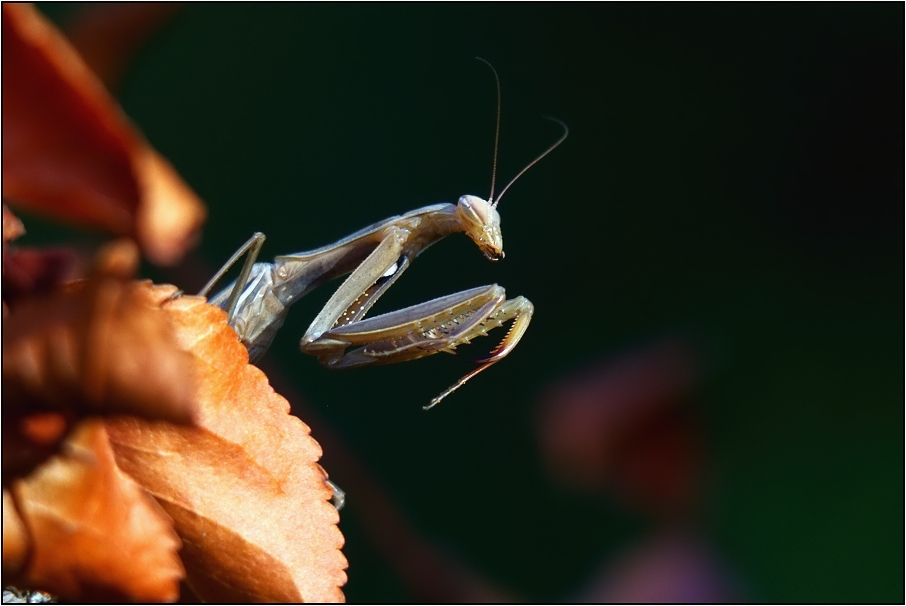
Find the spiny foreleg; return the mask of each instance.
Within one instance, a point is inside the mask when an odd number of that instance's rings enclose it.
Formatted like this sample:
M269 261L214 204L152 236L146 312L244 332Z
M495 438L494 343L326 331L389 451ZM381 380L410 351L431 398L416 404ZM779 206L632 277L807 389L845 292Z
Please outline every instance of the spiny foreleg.
M469 343L470 339L480 336L487 336L488 331L501 326L506 322L512 320L512 324L503 339L487 357L476 361L480 366L466 375L431 401L424 409L429 409L437 404L476 375L505 357L515 348L529 326L534 310L533 304L525 297L519 296L500 305L485 321L480 323L468 334L463 335L460 344ZM457 345L451 345L454 350Z

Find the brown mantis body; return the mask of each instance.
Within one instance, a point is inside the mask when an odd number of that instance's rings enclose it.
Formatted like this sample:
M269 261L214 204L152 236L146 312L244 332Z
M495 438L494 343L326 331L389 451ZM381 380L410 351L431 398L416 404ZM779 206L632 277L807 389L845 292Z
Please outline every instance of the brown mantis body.
M204 296L240 256L250 251L238 280L209 300L227 311L229 319L253 361L266 351L285 319L289 306L326 281L350 274L312 322L300 341L301 352L316 356L322 365L332 368L347 368L407 361L443 352L453 353L456 348L512 320L512 326L495 349L476 368L430 402L429 409L481 371L502 359L516 346L529 325L534 308L525 296L507 300L504 289L496 284L467 290L371 318L364 317L373 305L426 248L450 234L461 231L470 237L489 260L503 259L503 244L493 187L488 201L473 195L462 196L457 203L427 206L371 225L332 244L314 250L276 257L273 263L254 263L265 237L257 232L228 262L200 292ZM504 189L500 197L519 176L567 138L568 128L556 119L565 131L558 141L526 167ZM500 104L498 79L498 134Z

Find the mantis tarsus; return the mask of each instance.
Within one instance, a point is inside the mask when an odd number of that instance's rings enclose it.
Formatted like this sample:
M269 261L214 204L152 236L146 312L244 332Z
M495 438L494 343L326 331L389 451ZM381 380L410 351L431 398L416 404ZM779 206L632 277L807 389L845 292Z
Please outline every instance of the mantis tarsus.
M464 231L492 262L504 257L499 215L496 208L504 193L524 172L559 145L569 133L565 124L552 117L565 131L557 141L523 169L494 199L500 112L500 86L496 70L491 66L497 81L498 104L491 191L488 201L472 195L463 195L455 205L447 203L427 206L375 223L332 244L314 250L276 257L273 263L254 263L266 237L256 232L198 294L206 295L223 275L246 251L248 255L238 279L209 300L224 309L253 362L266 351L285 319L289 306L328 280L350 274L318 314L300 341L301 352L316 356L323 366L337 369L407 361L443 352L453 353L456 348L512 319L513 325L489 356L476 362L481 365L431 401L424 409L428 410L480 372L506 356L518 343L532 319L533 304L523 296L507 299L503 288L495 284L466 290L372 318L363 319L372 306L426 248L450 234Z

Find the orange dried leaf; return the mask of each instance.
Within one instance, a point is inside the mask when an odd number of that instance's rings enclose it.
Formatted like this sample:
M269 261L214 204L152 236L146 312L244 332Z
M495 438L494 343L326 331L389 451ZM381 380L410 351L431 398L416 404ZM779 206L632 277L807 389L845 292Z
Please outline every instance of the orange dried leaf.
M23 409L23 403L4 401L2 433L2 465L4 486L15 478L29 473L38 465L54 454L75 420L75 415L70 411L66 414L58 412L43 412L31 413Z
M91 276L108 276L128 280L134 276L140 264L140 255L134 243L128 239L121 239L104 245L97 251L91 271Z
M108 430L119 465L153 494L172 519L184 543L183 560L187 569L187 583L203 601L341 601L347 563L340 550L344 540L337 526L338 514L328 500L332 494L318 461L322 451L303 422L289 414L288 401L273 392L263 372L248 363L247 353L226 321L226 313L196 297L181 297L164 304L177 328L178 339L206 369L199 379L198 427L179 427L168 423L128 419L108 419ZM158 297L162 302L175 290L157 286Z
M67 420L62 414L55 412L42 412L29 415L23 418L18 428L24 437L25 437L31 442L38 445L50 445L61 441L65 434L69 430Z
M9 579L11 575L18 575L24 566L31 547L27 531L23 522L16 509L11 493L3 489L3 504L2 517L3 521L2 570L4 579Z
M89 414L133 414L185 423L191 421L195 404L195 378L198 372L194 358L176 343L169 315L147 297L149 286L143 283L107 278L96 278L73 285L47 298L28 301L13 309L4 322L2 369L4 474L24 474L54 451L58 443L46 440L60 424L67 428L76 418ZM48 411L59 413L59 419L34 418ZM63 431L55 439L63 439Z
M32 548L26 567L18 577L4 581L38 588L72 600L174 601L178 596L178 583L185 574L177 554L180 543L167 517L136 483L117 468L101 421L83 421L68 439L63 453L50 460L27 479L15 481L12 489L16 506L24 521L31 538Z
M3 402L20 400L55 409L68 410L74 407L85 413L134 414L183 422L190 421L194 404L196 366L192 357L175 343L170 316L147 298L148 283L100 278L73 284L63 292L14 308L3 329Z
M175 263L195 240L206 212L201 202L166 160L153 150L124 116L118 105L61 34L30 5L7 3L2 4L3 151L3 196L42 213L136 238L150 259L161 264Z

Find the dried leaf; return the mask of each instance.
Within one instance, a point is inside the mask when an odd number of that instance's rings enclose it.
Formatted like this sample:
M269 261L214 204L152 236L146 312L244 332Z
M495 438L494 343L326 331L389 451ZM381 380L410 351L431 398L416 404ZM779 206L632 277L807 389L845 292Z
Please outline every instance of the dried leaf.
M32 547L28 563L18 576L4 581L41 589L72 600L174 601L178 596L178 583L185 573L177 555L180 543L166 516L135 482L119 470L114 461L103 424L96 420L81 422L67 440L63 453L50 460L28 478L14 482L12 490L16 506L29 532Z
M13 575L19 574L25 564L31 546L27 531L23 522L16 509L11 493L3 489L3 508L2 515L3 519L2 572L4 579L8 579Z
M77 420L73 410L66 413L54 412L31 412L24 408L21 402L5 402L3 410L2 445L3 464L2 462L4 488L17 477L25 476L37 466L56 453L60 444L72 425Z
M39 404L43 408L61 409L80 408L86 413L133 414L182 422L191 420L194 398L195 364L193 358L175 343L169 315L147 299L148 283L103 278L76 283L64 291L13 310L3 331L3 393L5 402L19 399Z
M91 276L102 277L113 277L125 280L134 277L140 262L139 252L133 242L128 239L121 239L102 246L97 252L91 272Z
M42 442L38 437L50 435L46 427L48 422L69 425L85 414L133 414L185 423L192 419L195 402L195 378L198 372L194 358L176 344L169 314L161 310L158 303L149 301L147 284L104 277L98 277L74 285L49 297L14 308L5 322L2 338L3 450L4 482L8 482L11 474L24 474L54 451L57 442ZM60 417L37 422L33 416L48 412L60 413Z
M340 550L344 540L337 526L338 514L328 501L332 491L325 485L325 474L317 463L322 451L309 434L309 428L289 412L287 400L274 393L263 372L249 364L246 351L226 322L225 313L198 297L180 297L162 306L172 315L180 342L208 369L200 377L198 427L179 427L168 423L126 419L108 420L108 430L119 465L153 494L172 519L184 543L183 560L187 569L187 583L203 601L341 601L346 562ZM164 301L175 289L155 288L158 299Z
M135 237L151 260L163 264L175 263L195 240L205 214L204 206L167 161L154 151L134 128L101 83L62 36L31 5L6 3L2 4L3 151L3 195L10 200L55 217L105 229L113 233Z
M14 307L19 302L28 297L47 294L60 285L74 278L78 260L74 251L67 248L45 248L39 249L31 248L13 247L3 255L2 264L3 286L3 300Z
M46 248L40 249L13 247L9 244L25 232L22 222L4 205L3 210L3 245L2 270L4 318L7 312L6 305L29 296L46 294L65 281L75 278L78 258L73 250L66 248Z

